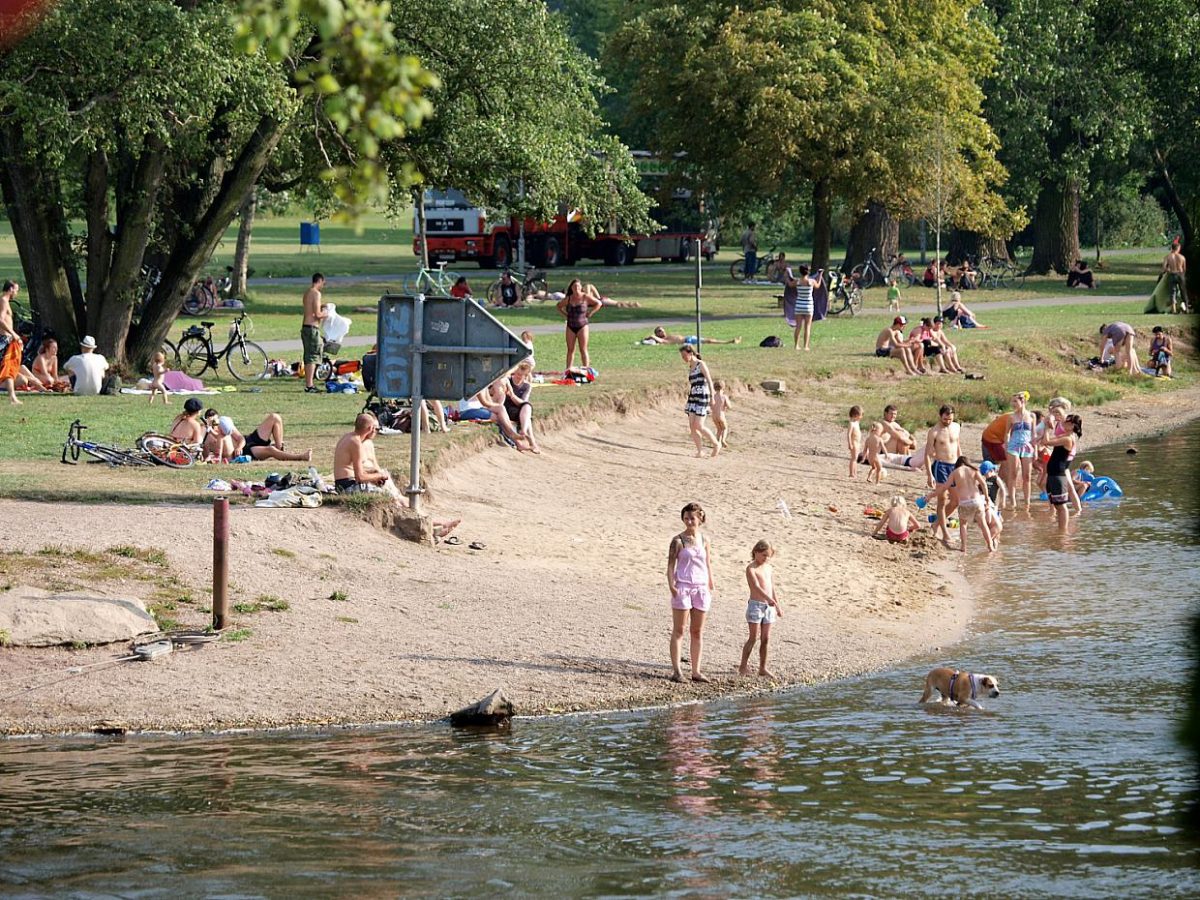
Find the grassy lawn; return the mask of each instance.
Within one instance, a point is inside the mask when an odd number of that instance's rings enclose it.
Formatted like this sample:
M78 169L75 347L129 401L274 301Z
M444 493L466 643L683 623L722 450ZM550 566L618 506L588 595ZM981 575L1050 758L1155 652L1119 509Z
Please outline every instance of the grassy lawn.
M1091 373L1073 361L1094 356L1097 325L1120 317L1146 333L1140 344L1143 356L1153 319L1141 316L1142 299L1022 308L991 306L995 301L1067 295L1062 278L1031 278L1021 291L974 291L966 299L992 328L951 334L966 369L986 376L981 382L941 375L913 380L899 375L899 366L870 355L884 317L835 318L814 325L812 353L794 353L774 297L777 288L736 285L728 275L729 251L705 267L703 299L706 316L719 317L705 324L706 337L744 337L743 345L704 348L714 377L754 385L768 378L786 380L789 393L830 403L830 421L841 421L844 408L861 403L872 418L889 401L901 406L904 425L921 430L933 421L938 404L954 402L963 421L979 421L1005 406L1013 390L1029 389L1036 406L1061 393L1082 404L1101 403L1130 393L1167 391L1196 382L1196 366L1179 345L1174 382ZM89 398L29 395L21 408L0 404L0 495L42 499L203 500L202 486L211 478L260 478L285 464L211 467L188 470L112 469L98 464L60 465L59 456L68 425L77 417L89 426L88 438L127 446L146 430L166 431L181 402L176 399L169 410L133 396ZM682 403L687 374L675 348L639 346L642 329L592 333L592 357L602 377L590 387L539 386L534 395L539 420L571 421L596 409L629 408L655 395ZM323 254L299 254L297 219L264 220L256 229L253 262L257 277L306 275L318 267L327 274L387 275L412 268L411 233L371 220L361 236L346 228L323 227ZM200 398L249 431L270 410L284 415L289 449L314 448L316 465L328 472L334 441L347 430L364 399L362 395L305 395L296 379L264 381L259 394L241 391ZM593 266L554 271L550 282L558 288L575 275L597 282L614 299L638 299L641 309L604 309L597 321L645 321L646 329L659 320L690 318L694 307L693 269L677 265L641 264L621 269ZM255 286L249 301L257 340L297 339L301 285ZM1148 295L1159 267L1159 253L1110 257L1110 267L1100 274L1103 293ZM353 306L373 306L383 292L399 288L383 280L330 285L326 296L355 320L351 335L374 334L374 312L354 312ZM490 439L491 431L475 425L427 437L425 463L434 467L445 454ZM501 318L513 329L562 322L551 305L502 312ZM536 353L541 369L561 368L564 355L562 333L538 336ZM380 437L382 463L397 472L407 471L408 437ZM10 234L0 229L0 276L20 275ZM904 292L906 306L932 303L932 291L917 287ZM462 269L480 294L492 275L467 266ZM758 342L771 333L784 338L784 349L762 349ZM885 307L883 290L868 291L867 307ZM232 254L232 234L213 264L214 271ZM1164 316L1162 322L1180 336L1185 321ZM220 387L230 381L207 374L206 383ZM293 359L298 351L271 354Z

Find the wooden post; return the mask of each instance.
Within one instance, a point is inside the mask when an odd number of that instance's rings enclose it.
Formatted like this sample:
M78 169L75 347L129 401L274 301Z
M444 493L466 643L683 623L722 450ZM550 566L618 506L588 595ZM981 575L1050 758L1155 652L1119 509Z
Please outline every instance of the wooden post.
M226 627L228 615L228 546L230 534L229 515L229 504L227 498L215 498L213 504L213 587L212 622L214 630L219 631Z

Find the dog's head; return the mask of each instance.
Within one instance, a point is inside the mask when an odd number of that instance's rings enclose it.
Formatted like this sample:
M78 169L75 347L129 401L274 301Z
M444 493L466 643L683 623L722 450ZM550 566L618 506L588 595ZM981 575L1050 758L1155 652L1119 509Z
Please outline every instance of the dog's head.
M983 695L993 699L1000 696L1000 692L997 679L989 675L981 674L977 676L978 681L979 691Z

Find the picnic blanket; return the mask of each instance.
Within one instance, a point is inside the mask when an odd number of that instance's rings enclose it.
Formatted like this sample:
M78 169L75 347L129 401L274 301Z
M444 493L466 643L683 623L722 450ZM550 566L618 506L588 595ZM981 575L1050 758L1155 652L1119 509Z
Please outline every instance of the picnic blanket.
M219 394L223 392L215 389L186 390L170 389L172 394L189 395L193 395L197 394L206 395ZM149 395L152 390L128 387L123 387L120 392L123 394L140 395Z

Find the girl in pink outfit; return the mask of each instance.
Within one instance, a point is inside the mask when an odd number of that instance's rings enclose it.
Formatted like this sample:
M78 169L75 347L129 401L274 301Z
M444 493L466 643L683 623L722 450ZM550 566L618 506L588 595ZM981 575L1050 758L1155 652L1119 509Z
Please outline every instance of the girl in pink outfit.
M672 539L669 550L667 570L667 581L672 600L673 625L670 643L673 682L685 681L681 666L681 646L685 625L690 621L690 648L691 680L695 682L709 682L700 669L703 648L702 631L706 614L711 606L713 587L710 544L700 530L705 520L705 514L699 503L691 502L682 509L681 517L686 529Z

